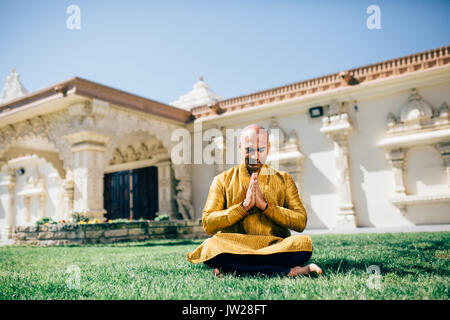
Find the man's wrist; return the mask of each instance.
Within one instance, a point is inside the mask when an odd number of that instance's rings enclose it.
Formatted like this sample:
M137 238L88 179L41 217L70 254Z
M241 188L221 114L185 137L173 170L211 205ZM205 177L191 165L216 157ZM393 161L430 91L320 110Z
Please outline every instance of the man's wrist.
M249 207L248 209L247 205L246 207L242 201L241 206L241 208L242 206L244 210L248 212L250 209Z
M265 211L268 207L269 206L267 202L265 202L265 204L261 209L260 207L261 211Z

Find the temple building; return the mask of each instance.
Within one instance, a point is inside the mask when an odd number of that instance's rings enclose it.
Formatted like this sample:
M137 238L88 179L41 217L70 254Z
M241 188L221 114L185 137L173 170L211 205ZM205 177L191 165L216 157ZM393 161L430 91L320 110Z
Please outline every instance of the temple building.
M241 96L227 99L213 92L201 76L193 90L171 103L162 103L77 77L34 92L27 92L16 70L12 70L0 95L0 239L10 239L15 226L31 225L44 216L56 220L69 219L73 212L100 219L154 219L156 215L167 214L173 219L200 219L212 179L221 172L239 163L239 156L233 156L233 162L208 163L194 160L200 144L200 153L211 148L221 160L237 153L236 137L230 138L226 132L240 129L251 123L259 123L270 130L271 151L267 161L277 169L289 172L296 182L302 200L308 215L308 229L327 228L387 227L450 223L450 46L448 46ZM188 132L188 162L173 158L181 140L173 138L176 132Z

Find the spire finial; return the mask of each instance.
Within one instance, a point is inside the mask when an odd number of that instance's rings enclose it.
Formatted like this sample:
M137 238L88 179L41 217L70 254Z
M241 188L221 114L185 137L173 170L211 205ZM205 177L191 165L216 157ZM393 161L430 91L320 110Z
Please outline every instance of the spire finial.
M27 94L26 90L21 83L19 78L20 78L15 68L15 66L13 66L11 73L11 74L6 77L6 79L4 87L0 94L0 103L4 103Z

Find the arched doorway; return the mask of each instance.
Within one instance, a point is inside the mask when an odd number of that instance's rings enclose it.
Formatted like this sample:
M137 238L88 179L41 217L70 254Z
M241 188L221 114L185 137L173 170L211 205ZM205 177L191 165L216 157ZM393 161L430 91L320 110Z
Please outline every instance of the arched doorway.
M158 201L158 169L154 166L153 166L105 174L104 179L104 207L107 212L106 217L111 220L120 218L129 219L145 219L150 220L154 219L159 208Z
M170 155L160 139L151 133L141 130L136 130L120 137L113 146L110 159L104 174L104 192L103 196L106 213L105 217L112 220L121 218L128 219L154 219L158 212L170 214L172 210L172 177L170 173Z

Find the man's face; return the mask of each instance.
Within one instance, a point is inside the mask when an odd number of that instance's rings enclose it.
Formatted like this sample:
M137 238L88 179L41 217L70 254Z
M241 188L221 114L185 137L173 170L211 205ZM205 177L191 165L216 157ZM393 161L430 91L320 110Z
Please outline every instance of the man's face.
M264 131L260 130L259 133L252 129L242 132L241 137L239 144L239 149L243 158L245 162L246 167L252 171L259 170L265 162L270 148L270 142L268 142L268 134Z

